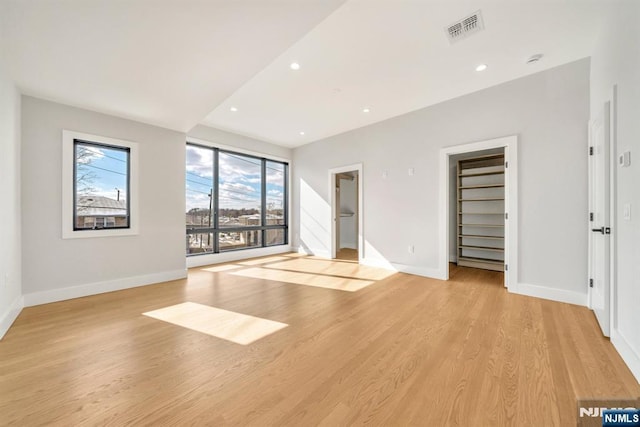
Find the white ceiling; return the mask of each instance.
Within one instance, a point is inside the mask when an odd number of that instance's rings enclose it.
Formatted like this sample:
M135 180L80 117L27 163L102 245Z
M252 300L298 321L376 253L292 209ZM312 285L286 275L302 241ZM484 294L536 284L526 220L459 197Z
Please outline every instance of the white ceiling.
M338 7L345 0L17 0L0 0L0 47L10 74L23 93L55 101L185 132L202 120L208 113Z
M9 71L24 93L183 131L200 123L286 146L293 147L402 114L591 55L603 0L348 0L221 0L217 1L193 0L2 0L2 46ZM480 9L484 18L485 30L451 45L445 36L444 27ZM524 61L536 52L545 54L540 62L528 66ZM475 66L481 63L489 64L487 71L475 72ZM288 67L293 60L300 63L301 69L295 72Z

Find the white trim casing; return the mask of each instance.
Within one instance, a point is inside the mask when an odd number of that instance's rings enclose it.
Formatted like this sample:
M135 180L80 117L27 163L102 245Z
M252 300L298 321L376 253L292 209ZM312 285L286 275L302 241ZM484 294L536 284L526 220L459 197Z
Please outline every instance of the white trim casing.
M449 157L456 154L471 152L504 147L505 159L509 165L505 172L505 211L510 218L505 222L505 262L508 262L508 271L505 271L505 282L510 291L516 291L518 284L518 188L517 172L518 162L518 139L516 135L504 137L483 141L442 148L440 152L440 163L439 226L439 265L436 279L449 280L449 240L448 236L449 230Z
M24 295L24 306L26 307L66 300L105 293L153 284L175 280L183 279L187 277L187 269L183 270L176 270L129 277L68 287L30 293Z
M20 297L16 298L9 308L3 315L0 319L0 340L2 339L17 318L24 307L24 300L23 296L18 296Z
M83 133L63 129L62 142L62 228L62 239L126 236L139 234L140 226L140 221L138 213L139 196L138 185L139 168L138 163L138 144L134 142ZM79 139L98 143L129 148L129 195L129 211L130 226L126 229L85 230L73 231L73 202L75 195L73 194L74 150L74 139Z

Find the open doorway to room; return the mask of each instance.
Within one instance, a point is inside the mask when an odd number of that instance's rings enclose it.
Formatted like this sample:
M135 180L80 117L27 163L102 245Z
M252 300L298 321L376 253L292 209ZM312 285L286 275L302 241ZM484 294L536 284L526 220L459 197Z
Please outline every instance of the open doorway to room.
M505 222L505 170L504 147L451 155L449 164L450 172L449 199L450 206L449 245L450 261L459 266L477 268L503 272L505 264L504 252Z
M504 285L514 291L517 285L517 142L516 135L445 148L441 149L441 193L440 204L441 212L440 247L441 258L439 268L442 280L449 280L449 262L460 266L504 272Z
M332 215L332 258L347 261L358 262L363 258L362 213L362 165L354 165L330 170L330 184L332 199L331 207Z

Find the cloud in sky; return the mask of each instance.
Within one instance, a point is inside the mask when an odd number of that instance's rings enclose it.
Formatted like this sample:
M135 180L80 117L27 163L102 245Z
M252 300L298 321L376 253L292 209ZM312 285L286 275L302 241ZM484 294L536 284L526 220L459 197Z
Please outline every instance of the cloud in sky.
M260 208L262 172L262 160L248 156L220 151L218 155L219 179L218 188L221 208ZM186 192L187 211L195 207L202 208L209 208L209 193L213 185L213 151L210 149L187 145L187 173ZM284 190L284 165L278 162L266 161L266 188L269 203L281 204Z
M186 167L187 173L193 174L199 177L212 179L213 175L213 152L209 149L188 145L186 152Z

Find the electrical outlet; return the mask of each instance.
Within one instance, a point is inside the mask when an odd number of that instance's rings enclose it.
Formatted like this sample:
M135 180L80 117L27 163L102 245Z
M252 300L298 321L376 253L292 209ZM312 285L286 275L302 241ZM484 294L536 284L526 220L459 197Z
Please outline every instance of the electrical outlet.
M631 220L631 204L627 203L623 205L623 218L624 220L629 221Z
M388 177L388 171L384 170L382 173L382 177L383 179L387 179Z
M415 172L415 169L413 168L409 168L408 171L408 175L410 176L414 176Z
M408 252L411 254L413 254L415 249L414 246L415 245L409 245L408 248Z

